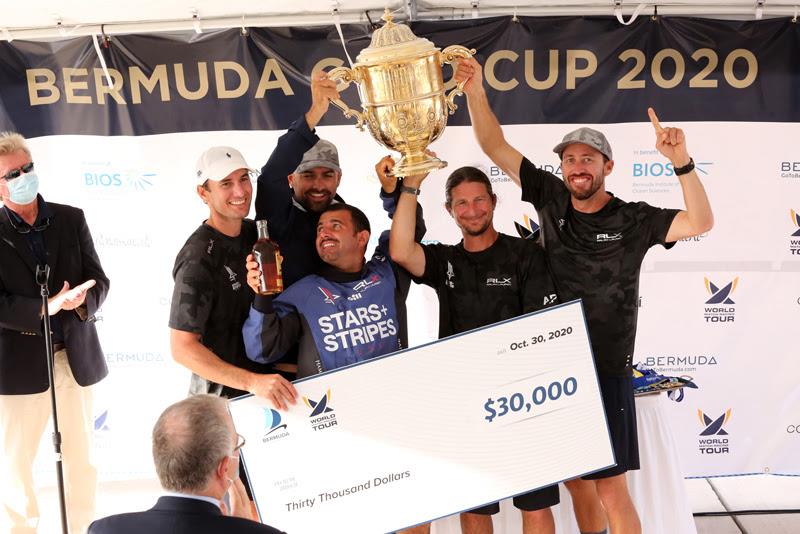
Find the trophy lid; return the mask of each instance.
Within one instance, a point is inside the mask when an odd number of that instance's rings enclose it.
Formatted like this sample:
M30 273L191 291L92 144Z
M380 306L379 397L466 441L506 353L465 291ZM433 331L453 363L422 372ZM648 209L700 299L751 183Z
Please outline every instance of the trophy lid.
M365 64L382 63L438 50L434 44L427 39L415 36L409 27L403 24L395 24L389 9L385 8L384 14L381 18L385 21L385 25L374 32L369 46L361 51L356 59L357 63Z

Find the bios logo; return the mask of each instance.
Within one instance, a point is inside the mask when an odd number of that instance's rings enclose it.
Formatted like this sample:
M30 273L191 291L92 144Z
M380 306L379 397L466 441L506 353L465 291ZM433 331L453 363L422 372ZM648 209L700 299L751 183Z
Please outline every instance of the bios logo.
M796 212L792 209L790 209L790 215L792 223L795 229L795 231L791 234L790 239L789 250L791 254L800 256L800 213Z
M285 437L289 435L287 429L288 425L282 422L281 416L279 412L270 408L264 408L265 424L265 432L261 441L264 443Z
M675 177L674 166L669 162L665 163L661 162L640 162L638 163L633 163L633 177L653 177L657 178L664 177ZM695 162L695 170L698 174L705 175L709 175L710 168L714 162Z
M328 405L331 397L330 388L323 397L319 401L315 401L303 396L303 401L311 410L309 417L313 430L318 431L332 427L337 425L336 417L333 408Z
M526 214L523 214L523 225L515 221L515 227L520 237L524 239L529 239L534 241L538 241L541 233L539 225Z
M731 410L730 408L721 415L715 418L710 417L698 408L698 415L702 429L699 435L698 445L700 453L705 455L720 454L730 454L730 440L729 435L724 427L729 421L731 417Z
M82 174L82 183L84 187L96 190L133 192L145 192L153 188L157 173L135 169L121 169L115 168L108 162L91 162L87 164Z
M781 161L780 164L780 176L783 178L789 178L800 179L800 161Z
M735 303L730 296L735 290L739 282L739 277L735 277L732 281L721 287L718 286L707 278L704 278L706 290L711 297L705 302L704 313L704 318L707 323L723 323L734 322L735 318Z

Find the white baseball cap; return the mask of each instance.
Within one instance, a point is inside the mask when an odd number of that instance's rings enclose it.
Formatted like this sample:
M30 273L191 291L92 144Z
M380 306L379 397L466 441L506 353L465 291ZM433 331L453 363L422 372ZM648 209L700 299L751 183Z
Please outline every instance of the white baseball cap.
M220 181L236 170L244 169L253 174L255 171L249 167L239 151L231 147L221 146L216 146L208 149L201 155L197 163L197 169L196 173L197 185L202 185L208 180Z

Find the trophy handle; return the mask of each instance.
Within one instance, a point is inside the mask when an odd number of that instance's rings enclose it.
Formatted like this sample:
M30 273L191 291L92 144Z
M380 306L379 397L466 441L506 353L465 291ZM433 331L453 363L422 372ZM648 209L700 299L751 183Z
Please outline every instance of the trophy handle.
M476 53L476 49L469 49L460 45L451 45L441 51L440 60L442 65L447 64L454 64L460 59L466 59L471 57ZM446 96L446 103L448 108L449 114L453 115L458 107L455 103L455 98L463 93L463 88L466 82L466 80L458 83L456 87Z
M357 81L357 75L354 70L346 67L337 67L328 72L329 79L343 83L337 84L337 90L341 92L345 89L352 83ZM363 113L349 108L346 103L339 99L331 99L330 102L342 111L346 118L356 117L357 121L356 127L363 132L365 119Z

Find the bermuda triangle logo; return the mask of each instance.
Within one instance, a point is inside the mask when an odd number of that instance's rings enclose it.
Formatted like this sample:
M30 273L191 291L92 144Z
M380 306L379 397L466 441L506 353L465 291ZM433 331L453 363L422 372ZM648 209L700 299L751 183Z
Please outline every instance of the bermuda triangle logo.
M730 305L736 303L729 297L735 290L739 281L739 277L736 277L735 279L724 286L720 288L707 278L704 278L706 288L711 297L706 302L706 304L721 304Z
M332 412L334 410L327 405L330 400L331 394L330 389L329 389L325 395L318 401L316 402L306 397L302 397L304 402L312 411L309 417L313 418L326 413Z
M729 409L724 413L715 419L713 419L700 410L698 408L698 416L703 427L703 429L699 436L727 436L728 432L722 427L730 420L731 414L731 409Z
M525 223L521 224L515 221L515 227L521 238L537 241L540 235L540 226L526 214L523 214L523 222Z

